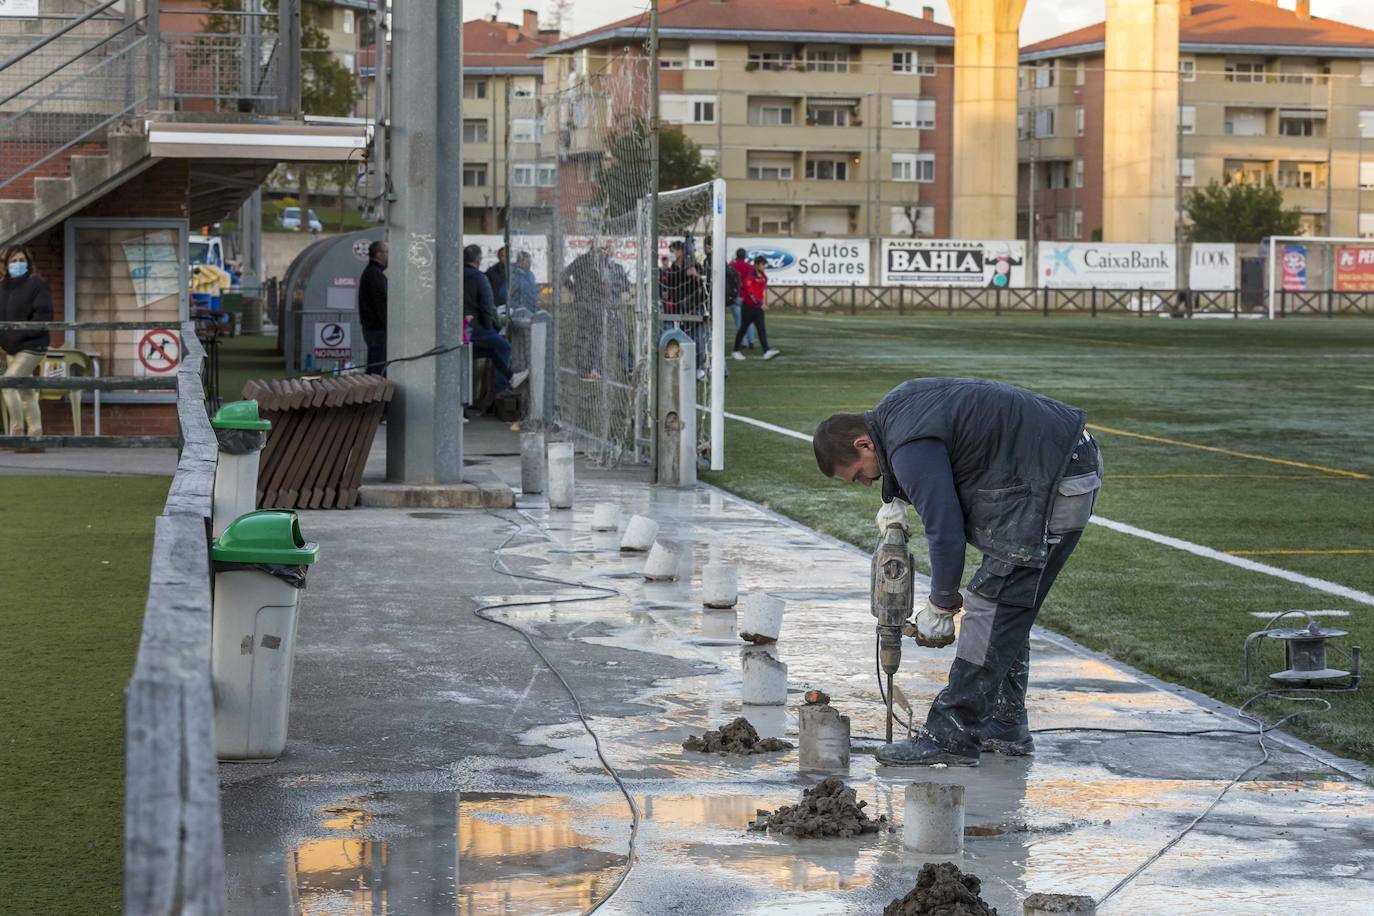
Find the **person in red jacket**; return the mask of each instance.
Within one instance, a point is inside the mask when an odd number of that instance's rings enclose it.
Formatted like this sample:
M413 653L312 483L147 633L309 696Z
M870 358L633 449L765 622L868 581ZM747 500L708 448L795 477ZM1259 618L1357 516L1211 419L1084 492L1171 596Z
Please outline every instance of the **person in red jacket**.
M766 258L758 255L754 260L753 272L749 275L741 277L742 320L736 334L732 356L736 360L746 359L741 348L748 330L752 327L756 328L760 343L764 350L763 360L770 360L780 355L780 351L769 347L764 316L767 284L766 265Z

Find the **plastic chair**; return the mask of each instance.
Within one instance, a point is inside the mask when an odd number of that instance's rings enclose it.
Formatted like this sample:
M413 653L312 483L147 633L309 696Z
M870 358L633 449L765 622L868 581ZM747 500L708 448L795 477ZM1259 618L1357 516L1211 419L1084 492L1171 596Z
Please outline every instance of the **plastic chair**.
M87 354L78 349L49 349L40 363L39 370L41 378L68 377L86 377L94 375L92 361ZM39 389L39 400L59 400L66 397L71 403L73 435L81 436L81 419L82 389Z

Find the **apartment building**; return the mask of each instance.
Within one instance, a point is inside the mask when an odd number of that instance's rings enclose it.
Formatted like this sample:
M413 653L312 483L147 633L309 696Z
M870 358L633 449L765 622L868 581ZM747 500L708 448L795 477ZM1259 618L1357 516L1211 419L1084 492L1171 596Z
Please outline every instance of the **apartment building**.
M854 0L819 0L806 4L777 0L663 0L660 13L660 114L665 126L681 130L729 184L728 233L768 236L945 236L950 222L953 29L935 22L931 7L920 18ZM564 87L610 66L626 52L643 54L648 18L638 15L546 46L537 56L544 61L544 85Z
M1301 210L1306 234L1374 237L1374 31L1310 16L1310 0L1297 0L1295 9L1279 8L1276 0L1180 0L1178 181L1180 201L1188 189L1210 183L1272 183L1283 191L1286 205ZM1018 231L1023 238L1032 229L1038 239L1093 239L1102 226L1103 124L1105 25L1101 23L1022 48L1020 59Z

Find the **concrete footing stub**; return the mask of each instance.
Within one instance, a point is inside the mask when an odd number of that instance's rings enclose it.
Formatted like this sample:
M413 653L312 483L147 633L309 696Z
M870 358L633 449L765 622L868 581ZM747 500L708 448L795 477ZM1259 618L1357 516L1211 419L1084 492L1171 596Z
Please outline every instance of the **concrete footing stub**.
M644 579L651 581L670 581L678 579L682 547L677 541L656 540L649 551L643 571Z
M799 730L799 770L813 772L848 772L850 763L850 747L851 727L849 717L841 715L835 708L827 704L801 706L798 710Z
M637 552L648 551L652 546L658 533L658 523L651 518L641 515L635 515L630 518L621 541L621 550Z
M734 565L711 562L702 567L702 597L703 605L708 608L733 608L738 600L738 582L737 569Z
M550 508L555 509L571 509L574 501L575 479L574 447L572 442L554 442L547 445L547 479L546 483Z
M746 647L741 652L742 688L742 703L753 706L781 706L786 703L788 666L776 658L776 654L767 647Z
M913 783L906 788L903 827L903 846L925 855L954 855L962 853L964 837L964 786L956 784L934 783Z
M520 438L521 460L521 489L524 494L541 494L545 492L546 484L545 475L546 447L544 434L540 432L523 432Z

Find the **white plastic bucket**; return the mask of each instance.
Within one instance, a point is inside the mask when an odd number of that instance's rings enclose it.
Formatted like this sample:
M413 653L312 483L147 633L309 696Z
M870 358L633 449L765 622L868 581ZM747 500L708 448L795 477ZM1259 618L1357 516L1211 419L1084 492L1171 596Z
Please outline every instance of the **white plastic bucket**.
M548 478L547 483L549 506L555 509L569 509L573 506L574 496L574 451L572 442L557 442L548 444Z
M621 541L621 550L641 552L649 550L655 542L659 526L655 520L643 515L635 515L630 518Z
M592 531L614 531L618 529L620 520L620 508L616 503L601 502L594 505L592 524Z
M738 600L737 567L729 564L709 563L702 568L703 606L710 608L733 608Z
M752 641L776 641L779 637L785 606L784 600L765 594L753 594L745 599L743 612L741 616L741 636Z
M780 706L785 704L787 695L787 665L777 659L765 649L756 647L742 649L741 659L743 687L742 702L747 705L770 706Z

